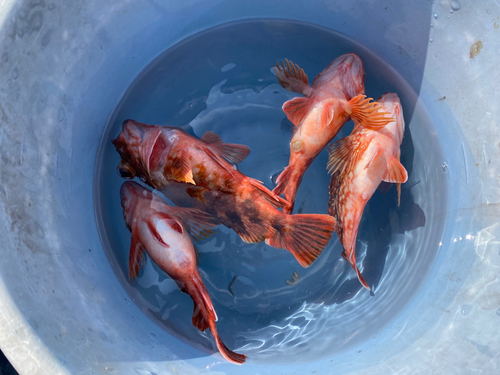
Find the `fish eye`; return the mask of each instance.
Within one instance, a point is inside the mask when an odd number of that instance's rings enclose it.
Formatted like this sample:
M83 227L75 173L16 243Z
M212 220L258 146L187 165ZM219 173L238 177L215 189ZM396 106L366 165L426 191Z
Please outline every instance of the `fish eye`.
M131 179L135 176L133 174L129 169L119 168L118 171L120 175L122 178Z

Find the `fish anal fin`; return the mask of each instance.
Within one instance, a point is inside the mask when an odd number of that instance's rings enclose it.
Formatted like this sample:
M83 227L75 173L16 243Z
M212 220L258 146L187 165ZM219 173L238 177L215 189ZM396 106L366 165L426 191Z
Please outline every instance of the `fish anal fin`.
M289 120L296 126L300 125L312 108L314 102L312 99L305 97L296 97L284 103L282 108L286 115Z
M220 155L224 158L231 163L236 164L241 162L248 156L250 152L250 148L248 146L236 144L228 143L224 143L219 135L211 131L207 131L201 139L209 144L212 150Z
M195 304L194 307L192 319L192 323L194 327L195 327L202 332L204 332L208 327L209 329L209 325L208 323L203 316L202 310Z
M276 187L273 189L273 193L279 196L280 195L284 193L287 184L289 180L292 173L293 168L289 165L279 174L276 181L277 183Z
M387 164L387 169L382 177L383 181L393 183L405 183L408 178L408 173L404 167L397 158L392 155L388 157Z
M309 85L307 76L303 69L297 65L285 58L285 61L281 61L281 66L277 61L275 67L273 67L274 71L279 82L282 87L289 91L295 92L303 95L308 96L312 93L312 89Z
M337 170L342 171L350 157L354 152L358 145L357 139L353 136L348 136L337 141L330 145L328 150L329 152L329 159L327 165L327 169L329 173L334 174Z
M397 187L398 201L398 207L400 206L401 196L401 183L397 183Z
M137 227L132 228L132 234L129 255L129 277L132 281L139 276L139 271L144 267L146 260L146 253L144 248L139 239Z
M390 112L385 111L383 106L362 94L360 94L351 99L345 106L346 113L350 115L351 118L365 128L372 130L379 130L389 123L394 122L394 118L392 117Z
M302 267L307 268L317 259L327 245L335 229L336 220L332 217L327 215L313 214L298 214L294 215L283 215L283 222L272 231L266 240L266 244L278 248L282 248L291 252Z
M248 182L258 190L261 194L260 194L264 199L270 203L276 208L281 208L288 205L288 202L273 192L268 189L261 181L252 178L248 178Z

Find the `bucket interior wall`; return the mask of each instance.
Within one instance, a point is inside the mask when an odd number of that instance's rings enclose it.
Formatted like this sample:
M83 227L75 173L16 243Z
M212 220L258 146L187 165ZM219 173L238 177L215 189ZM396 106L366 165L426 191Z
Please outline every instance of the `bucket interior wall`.
M4 1L0 3L0 134L2 165L0 169L0 236L4 249L0 269L0 347L20 374L75 373L165 374L232 373L236 370L205 345L180 338L143 312L126 281L101 240L95 210L95 175L100 143L106 139L106 127L119 103L125 104L122 115L152 103L139 97L128 105L124 95L144 68L162 53L187 38L222 24L261 19L278 26L276 41L290 34L302 35L286 23L325 28L341 34L363 47L394 70L394 76L402 77L412 95L405 103L405 118L412 135L417 155L428 155L413 160L414 175L431 167L432 183L419 187L425 212L435 212L426 218L441 238L423 247L438 248L429 260L429 268L411 298L385 325L369 317L366 324L372 323L370 339L358 341L344 334L345 348L331 353L302 350L296 359L279 360L279 351L253 351L254 357L236 371L243 374L342 373L437 372L462 373L465 367L483 373L498 373L500 340L494 328L500 320L500 297L497 205L500 200L498 173L500 139L496 125L500 95L495 87L500 78L497 65L500 6L493 1L470 2L332 1L166 1L82 1L74 4L62 1ZM425 117L435 126L417 129ZM367 74L376 75L375 65L366 66ZM268 76L273 61L263 61ZM337 57L325 48L326 61ZM445 191L430 188L438 181ZM272 41L265 39L262 44L272 48ZM308 43L297 39L297 48Z

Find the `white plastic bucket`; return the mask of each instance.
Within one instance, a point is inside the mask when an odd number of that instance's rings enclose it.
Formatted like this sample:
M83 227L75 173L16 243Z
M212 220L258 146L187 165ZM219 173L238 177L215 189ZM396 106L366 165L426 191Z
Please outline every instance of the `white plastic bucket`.
M493 1L349 1L190 1L81 1L77 3L38 0L0 2L0 137L2 158L0 191L3 256L0 265L0 347L21 374L212 374L399 373L498 373L500 359L499 348L500 300L498 226L500 136L497 130L500 73L498 67L500 5ZM420 291L398 317L368 341L331 358L270 366L251 361L237 368L172 336L144 315L121 286L106 257L98 232L93 207L93 180L96 155L107 119L127 88L147 64L172 45L197 32L227 22L254 18L275 18L302 21L338 31L368 47L402 75L418 95L434 123L443 151L442 172L448 174L448 210L441 248Z

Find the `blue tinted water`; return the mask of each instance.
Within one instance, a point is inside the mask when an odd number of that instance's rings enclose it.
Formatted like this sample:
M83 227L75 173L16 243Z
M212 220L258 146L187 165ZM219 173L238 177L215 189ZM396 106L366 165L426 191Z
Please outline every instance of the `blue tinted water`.
M180 126L200 138L206 130L216 131L227 142L247 144L253 151L238 167L243 173L263 181L273 189L273 177L287 165L292 127L281 110L282 103L296 95L281 88L270 69L275 60L288 58L301 66L309 76L310 81L334 59L343 53L357 52L364 62L366 94L375 98L387 91L398 92L402 102L407 126L400 159L409 173L409 179L402 189L401 206L397 207L396 187L388 185L377 191L368 204L361 223L357 244L358 265L374 294L361 287L353 270L340 256L341 248L335 234L321 257L308 269L302 269L289 253L263 244L246 244L231 230L219 225L213 237L194 244L199 252L199 267L217 311L219 333L229 348L248 355L250 360L273 363L293 363L334 356L349 348L370 340L403 310L419 290L438 252L446 218L447 187L440 144L434 126L416 95L396 71L365 47L332 31L307 24L281 20L253 20L223 25L193 36L167 50L143 70L126 92L109 119L98 156L96 171L96 213L105 250L118 278L140 308L164 329L200 348L214 349L209 333L200 333L191 324L192 300L178 290L174 282L150 260L136 282L129 282L127 277L130 234L124 224L118 191L123 181L115 172L119 157L111 143L118 133L123 120L130 118L147 123ZM327 213L329 177L326 172L327 152L323 151L307 171L296 198L295 213ZM336 139L348 135L353 127L349 122Z

